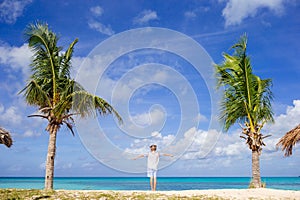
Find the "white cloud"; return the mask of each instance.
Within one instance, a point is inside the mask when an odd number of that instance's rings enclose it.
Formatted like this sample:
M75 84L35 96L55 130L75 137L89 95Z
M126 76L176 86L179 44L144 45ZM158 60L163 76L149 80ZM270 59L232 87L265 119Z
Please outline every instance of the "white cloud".
M19 171L23 170L23 166L19 164L15 164L11 166L10 166L8 170L11 171L15 172L19 172Z
M142 84L147 82L149 79L149 75L151 75L151 82L162 83L168 83L172 82L172 84L176 84L180 85L178 82L178 78L170 75L167 70L158 68L144 66L140 66L135 68L134 70L129 70L126 74L126 70L124 73L125 74L120 80L116 80L112 78L105 76L101 80L101 84L98 90L101 95L107 99L113 97L109 95L113 95L114 100L122 102L127 102L129 96L133 94L134 92L138 92L138 95L144 96L146 93L158 87L152 84L146 87ZM92 61L88 63L86 61L86 65L96 66L103 66L104 65L98 64L102 60L96 58L89 61ZM95 73L91 70L90 74L86 76L85 83L91 82L91 84L95 84L95 80L91 79L91 78ZM108 91L104 88L113 88L117 86L113 94L108 94L112 91ZM119 68L126 69L126 64L118 66ZM143 87L143 89L137 91L135 90L140 87ZM102 70L99 67L98 70ZM117 71L112 73L118 73ZM88 71L84 73L89 73Z
M0 102L0 112L1 114L4 110L4 107Z
M69 163L65 163L60 166L57 166L56 169L60 169L65 170L71 169L73 165L70 161Z
M161 109L156 108L156 109L151 110L150 113L145 113L134 115L132 118L135 124L139 125L140 126L144 126L155 125L159 123L161 123L161 121L164 121L165 114L164 113Z
M187 19L195 19L198 15L208 12L210 9L210 7L205 6L201 6L199 7L198 7L192 10L186 11L184 13L184 17Z
M10 24L11 24L15 23L18 17L21 16L25 7L33 1L31 0L4 0L0 5L0 21Z
M300 123L299 118L300 120L300 100L293 100L293 106L288 106L285 113L274 117L275 123L273 124L267 124L263 127L262 132L265 135L271 134L272 136L265 139L264 141L266 145L263 149L262 157L265 158L271 159L271 155L277 156L284 153L277 151L276 146L279 140L286 132L290 130L296 126ZM229 134L222 134L214 150L213 155L218 156L222 156L229 157L231 156L240 157L252 151L248 150L248 146L244 143L246 142L239 137L241 130L237 129Z
M293 128L300 123L299 118L300 120L300 100L294 100L292 106L288 106L285 113L277 116L275 116L275 123L266 125L265 129L271 134L277 136L281 136Z
M158 18L157 13L155 11L149 10L145 10L141 12L138 16L134 18L133 23L136 24L143 25L141 24L146 24L150 21L157 20Z
M21 47L7 46L0 45L0 65L6 65L10 67L12 69L16 71L19 70L21 70L24 75L28 75L29 71L29 66L31 58L32 54L33 55L29 48L27 44L23 44Z
M135 139L132 144L131 142L130 148L126 148L124 151L125 154L129 153L132 154L144 154L149 151L149 147L151 144L155 144L158 146L158 150L161 149L165 148L165 147L170 145L174 140L176 136L171 134L164 136L160 133L156 131L151 133L151 137L150 138L140 139Z
M193 11L186 11L184 14L185 17L187 18L191 18L192 19L197 17L197 14Z
M76 80L77 81L81 84L82 84L85 89L90 92L94 92L98 95L107 100L111 98L108 93L109 92L103 92L100 94L96 91L95 90L95 85L99 79L99 74L100 74L104 73L105 67L109 61L114 55L111 54L107 56L96 56L98 55L91 57L73 57L72 59L72 63L74 67L72 73ZM102 77L99 91L102 91L104 87L105 88L113 88L116 83L116 81L106 77ZM117 95L121 94L119 93L124 93L124 89L125 91L127 86L125 84L123 89L122 87L122 90L117 92Z
M201 114L202 113L198 113L198 115L197 115L195 120L198 122L204 122L208 121L207 117L206 116Z
M267 158L270 159L271 155L277 156L284 153L276 150L276 145L281 137L287 132L298 125L300 123L299 118L300 120L300 100L293 100L293 106L288 106L285 113L274 117L275 123L273 124L268 124L263 127L262 132L265 135L271 134L272 136L265 139L264 141L266 145L263 148L263 152L262 154L263 158ZM214 151L214 155L219 156L235 156L239 157L250 152L247 145L246 146L245 141L238 137L242 130L238 129L233 132L233 134L223 134L218 142Z
M228 167L235 160L241 160L248 159L247 155L251 155L251 152L243 139L240 138L241 133L241 129L239 128L227 134L220 134L215 130L211 130L207 131L203 130L198 130L194 127L188 130L184 133L184 137L180 139L173 135L162 136L162 134L158 132L153 132L150 139L137 139L131 144L131 148L124 151L139 154L149 150L147 146L151 143L155 143L162 148L166 148L171 153L175 155L180 155L181 151L185 151L180 159L184 160L211 159L215 161L220 160L228 160ZM284 154L276 149L276 144L285 133L299 124L300 114L300 100L293 100L293 106L288 106L285 114L275 116L275 124L268 124L263 129L263 135L272 134L272 137L265 139L266 146L263 148L262 159L271 159L275 156L277 157Z
M215 130L198 130L194 127L188 130L184 133L182 138L177 138L174 133L165 133L153 130L146 135L133 134L133 136L146 136L142 139L136 139L130 143L128 140L125 142L129 142L128 148L124 150L124 155L137 154L142 154L149 151L149 145L153 143L158 144L159 150L163 150L162 152L170 153L177 155L184 153L178 162L184 163L190 160L196 163L191 168L196 169L196 165L202 166L206 163L210 168L212 163L217 163L225 165L229 168L232 167L238 167L239 164L248 166L251 159L251 152L243 139L240 138L241 131L240 127L227 134L222 134L219 138L219 133ZM298 124L300 117L300 100L295 100L292 106L288 106L285 112L281 115L275 116L276 123L272 125L267 125L262 129L265 135L271 133L273 136L265 140L267 146L263 148L262 161L271 155L269 159L281 159L282 152L276 150L275 145L283 134ZM125 96L130 96L136 87L147 80L150 73L152 78L163 83L168 83L168 85L176 85L178 88L179 82L177 78L162 68L156 68L152 67L146 68L141 67L129 72L117 91L120 98L114 99L113 105L117 105ZM137 123L141 125L146 125L152 122L150 112L133 115ZM99 88L100 91L105 91L105 88L114 88L118 80L104 76ZM98 58L100 57L90 58L88 63L93 70L93 66L102 72L101 66L106 66L101 63L104 61ZM95 82L96 79L91 78L95 72L91 70L85 70L86 78L86 82ZM193 116L191 120L209 120L200 114ZM135 129L128 132L130 133L136 133ZM193 143L192 144L185 152L186 147ZM104 97L111 97L109 94ZM128 118L123 120L127 122ZM126 118L127 115L122 116ZM130 98L125 98L127 100ZM204 159L205 161L201 163Z
M104 10L103 9L103 8L99 6L94 6L96 7L91 7L90 10L94 16L101 16L102 15Z
M85 162L80 166L86 170L90 170L89 171L93 170L93 171L99 167L99 163L97 162Z
M98 18L102 16L104 13L104 9L100 6L94 6L96 7L91 7L90 9L92 16L88 23L89 28L90 28L99 32L103 34L108 35L110 36L114 34L114 32L111 27L110 25L106 25L101 22L100 22Z
M64 164L61 160L57 159L56 158L54 165L55 169L58 170L67 170L72 168L73 164L71 162L65 163ZM45 161L39 165L39 167L40 169L45 170L46 166L46 161Z
M2 113L1 111L0 116L0 121L1 121L16 125L20 124L22 120L22 116L18 111L17 107L13 106L10 107L6 109L3 108L3 105L1 108Z
M245 151L249 151L247 146L248 145L244 144L243 140L238 137L238 135L234 135L238 140L231 144L232 143L225 143L225 145L226 146L222 147L219 146L215 148L214 153L217 156L241 156Z
M43 170L45 170L46 162L45 161L39 165L39 168Z
M136 123L137 125L144 126L149 126L147 125L151 124L151 115L150 115L147 113L142 113L144 114L140 114L133 116L132 117L132 118L135 124Z
M160 90L165 87L169 89L170 93L174 94L180 103L181 109L187 108L181 118L183 124L188 128L196 124L196 120L207 121L204 115L197 116L196 106L191 106L196 102L193 95L193 91L185 78L177 71L170 67L153 63L139 65L129 70L125 63L117 66L125 72L116 72L116 70L108 71L108 73L103 71L109 60L115 56L113 52L106 56L95 56L87 59L83 62L82 67L79 71L79 75L76 79L89 91L94 92L98 95L109 101L119 113L122 117L124 122L120 128L123 132L136 137L147 137L152 131L161 131L167 121L172 123L172 120L179 120L179 115L175 114L177 108L170 104L179 105L175 98L170 100L163 96L153 99L146 99L147 95L152 94L156 90ZM77 65L84 59L75 57L75 65ZM151 109L146 111L142 104L152 105ZM137 107L134 107L134 112L130 112L130 106L137 102ZM140 60L134 60L138 65ZM119 73L124 75L119 78ZM136 102L129 101L133 98ZM115 72L117 76L113 76ZM95 88L95 83L98 86Z
M197 130L194 126L185 132L183 136L177 137L176 135L170 134L164 136L158 132L153 132L150 138L141 139L137 139L132 142L129 148L125 149L124 153L129 153L142 154L149 151L149 144L157 144L159 150L164 148L164 151L172 154L176 156L176 157L182 155L180 158L182 160L199 159L203 158L212 151L215 144L217 140L219 133L215 130L204 131L202 130Z
M109 35L109 36L114 34L114 32L109 24L108 26L107 26L98 21L94 20L90 20L88 23L88 24L90 28L95 30L103 34L108 35Z
M225 26L235 25L239 25L243 20L249 17L254 17L260 9L268 9L272 11L276 14L280 14L283 12L285 0L252 0L250 1L246 0L240 1L242 0L226 0L226 6L223 10L222 14L225 19Z
M276 145L281 137L290 130L297 126L300 122L300 100L294 100L293 102L293 106L288 106L286 110L286 113L276 116L275 117L275 123L273 124L267 124L264 128L265 135L266 134L271 134L272 136L273 137L266 138L265 141L266 145L265 150L272 152L276 151Z
M23 137L37 137L41 135L41 133L37 133L33 131L29 130L27 130L23 135Z
M184 153L181 159L185 160L186 159L202 159L207 157L207 155L213 151L216 144L219 138L220 133L216 130L197 130L195 127L190 129L184 134L184 138L181 142L182 144L186 144L183 146L189 147ZM191 147L187 145L191 142L192 141ZM179 150L184 148L180 147L178 148L178 152Z

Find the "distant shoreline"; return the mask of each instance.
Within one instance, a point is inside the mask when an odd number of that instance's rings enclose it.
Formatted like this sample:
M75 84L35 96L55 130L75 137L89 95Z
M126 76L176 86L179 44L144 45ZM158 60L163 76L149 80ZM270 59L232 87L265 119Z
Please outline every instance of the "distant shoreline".
M149 178L145 177L54 177L54 189L59 190L59 189L74 190L112 190L116 191L131 190L139 190L137 191L149 190ZM211 189L247 189L251 181L251 177L158 177L158 181L157 190L164 191L204 190ZM35 189L44 189L44 177L0 177L0 188ZM293 190L295 191L300 190L300 177L262 177L262 182L266 184L266 188L285 190Z

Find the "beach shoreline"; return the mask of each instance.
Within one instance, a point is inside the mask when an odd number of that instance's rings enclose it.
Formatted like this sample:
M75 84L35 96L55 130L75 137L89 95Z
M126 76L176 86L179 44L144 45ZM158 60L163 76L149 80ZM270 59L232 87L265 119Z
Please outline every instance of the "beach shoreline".
M61 189L70 190L146 190L150 190L149 179L150 178L144 177L81 177L55 177L54 182L54 189L57 190ZM246 177L182 177L158 177L157 189L165 191L182 190L195 190L218 189L247 189L252 178ZM44 185L44 177L36 177L32 178L24 177L18 177L14 178L10 177L2 178L0 176L0 188L8 188L31 189L33 188L38 189L43 189ZM297 177L263 177L262 180L266 185L267 188L289 190L300 190L300 179Z
M27 199L35 199L43 197L47 197L49 199L63 199L61 198L69 199L110 199L175 199L207 199L211 198L224 199L271 199L279 200L284 199L300 199L300 191L288 190L269 189L265 188L261 188L257 189L219 189L197 190L189 190L167 191L158 191L128 190L55 190L51 192L42 190L13 189L0 189L0 198L12 198L15 196L8 196L11 195L15 195L22 198Z

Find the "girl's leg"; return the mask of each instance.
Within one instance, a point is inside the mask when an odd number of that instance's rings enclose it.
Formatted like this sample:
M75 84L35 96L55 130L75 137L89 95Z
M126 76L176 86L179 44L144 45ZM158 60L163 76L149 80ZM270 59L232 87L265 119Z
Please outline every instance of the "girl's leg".
M151 189L153 192L153 176L150 177L150 183Z
M156 191L156 176L154 176L153 179L153 191Z

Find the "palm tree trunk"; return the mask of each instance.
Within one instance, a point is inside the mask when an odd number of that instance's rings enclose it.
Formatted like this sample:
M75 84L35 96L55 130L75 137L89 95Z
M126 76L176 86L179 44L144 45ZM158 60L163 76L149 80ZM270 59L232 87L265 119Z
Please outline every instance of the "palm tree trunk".
M45 184L45 190L53 190L53 186L54 168L54 164L56 149L56 140L58 128L59 128L58 125L52 125L54 126L50 128L49 135L48 151L47 156L46 165Z
M252 152L252 181L251 186L255 188L259 188L263 185L261 183L260 168L260 163L259 156L260 156L258 151L254 150Z

